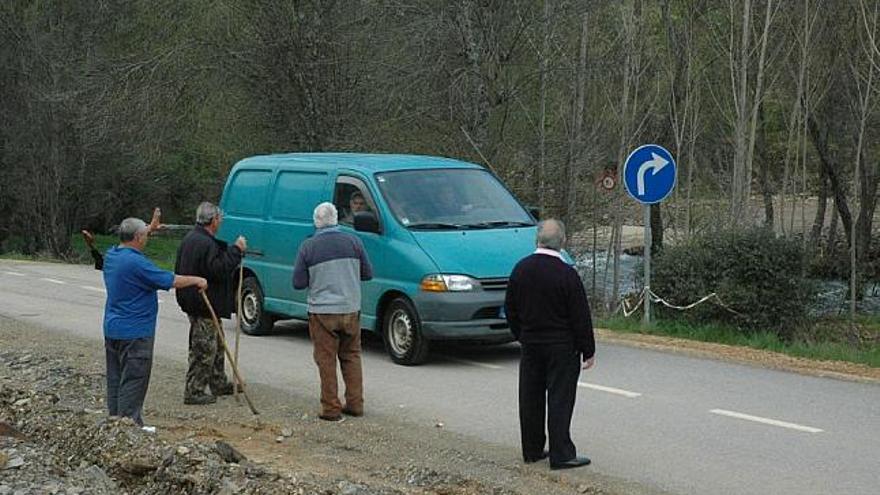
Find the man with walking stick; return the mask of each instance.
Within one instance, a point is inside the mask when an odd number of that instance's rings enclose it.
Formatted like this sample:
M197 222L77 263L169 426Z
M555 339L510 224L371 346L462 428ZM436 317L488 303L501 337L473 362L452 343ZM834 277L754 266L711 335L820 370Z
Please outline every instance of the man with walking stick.
M230 318L234 307L234 276L247 246L245 238L240 235L232 246L215 237L222 221L222 214L218 207L208 202L203 202L198 207L196 214L196 227L188 233L179 246L174 272L180 275L198 275L208 280L210 286L204 295L218 318ZM223 338L215 329L210 308L196 290L186 289L176 291L176 299L181 309L188 315L190 322L189 355L184 398L184 404L198 405L215 403L217 396L233 394L233 385L226 377Z

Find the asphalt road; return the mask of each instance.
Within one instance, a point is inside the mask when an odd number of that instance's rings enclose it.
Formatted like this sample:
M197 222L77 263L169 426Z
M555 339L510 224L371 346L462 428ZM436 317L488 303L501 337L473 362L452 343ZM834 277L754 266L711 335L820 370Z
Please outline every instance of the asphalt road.
M575 477L596 472L684 494L880 494L880 386L840 381L645 350L599 343L596 368L582 374L572 433L579 450L593 459L593 466L565 473ZM366 340L364 358L367 412L394 416L420 424L442 422L445 428L501 445L517 447L519 442L516 399L518 350L515 344L494 347L446 346L435 350L429 363L415 368L391 364L376 339ZM45 326L63 335L93 337L100 346L104 294L101 274L90 267L0 260L0 315ZM290 388L315 396L317 409L318 379L305 326L297 322L281 322L272 336L243 337L241 352L242 372L248 381ZM156 352L178 360L186 360L188 324L171 294L162 292Z

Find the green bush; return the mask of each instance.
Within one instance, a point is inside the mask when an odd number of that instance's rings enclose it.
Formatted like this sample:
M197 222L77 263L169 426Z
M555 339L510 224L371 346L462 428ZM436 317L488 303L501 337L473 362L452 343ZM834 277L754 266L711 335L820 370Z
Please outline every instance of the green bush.
M805 259L800 243L778 237L771 231L761 228L714 232L695 238L684 244L667 247L653 263L652 288L656 294L675 305L686 305L714 291L723 303L735 313L712 301L708 301L690 310L680 311L657 305L658 311L663 317L689 320L696 323L717 322L732 324L743 330L772 330L782 337L791 337L791 331L807 317L809 308L815 297L817 286L805 276Z

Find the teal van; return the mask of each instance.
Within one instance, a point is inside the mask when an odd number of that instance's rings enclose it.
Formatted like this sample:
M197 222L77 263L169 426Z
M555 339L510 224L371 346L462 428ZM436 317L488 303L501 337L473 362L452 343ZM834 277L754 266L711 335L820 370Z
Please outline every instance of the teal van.
M508 278L516 262L534 250L536 221L495 175L476 164L440 157L382 154L296 153L251 157L238 162L230 172L220 202L225 218L217 237L229 241L239 234L246 236L249 248L244 263L243 330L252 335L268 333L277 319L307 319L307 292L292 289L293 266L300 243L314 232L312 213L317 204L328 200L337 206L341 228L360 237L374 268L374 279L363 283L361 323L365 329L379 333L393 362L410 365L425 361L431 340L470 340L501 343L513 340L502 310Z

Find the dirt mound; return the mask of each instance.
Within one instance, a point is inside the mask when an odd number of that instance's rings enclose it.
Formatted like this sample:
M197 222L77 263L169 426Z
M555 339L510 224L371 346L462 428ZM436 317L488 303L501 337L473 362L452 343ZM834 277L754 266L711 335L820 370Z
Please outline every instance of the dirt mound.
M338 484L285 476L250 461L226 442L204 442L192 440L170 443L138 427L130 419L107 417L97 404L93 392L100 389L100 376L82 374L58 361L35 360L31 355L17 356L8 352L0 355L0 365L14 372L14 379L5 376L0 383L0 442L2 478L0 482L0 495L37 489L50 493L77 493L114 494L123 491L148 494L188 493L192 494L275 493L327 493L337 493ZM401 493L396 491L378 490L352 485L345 487L344 493Z

